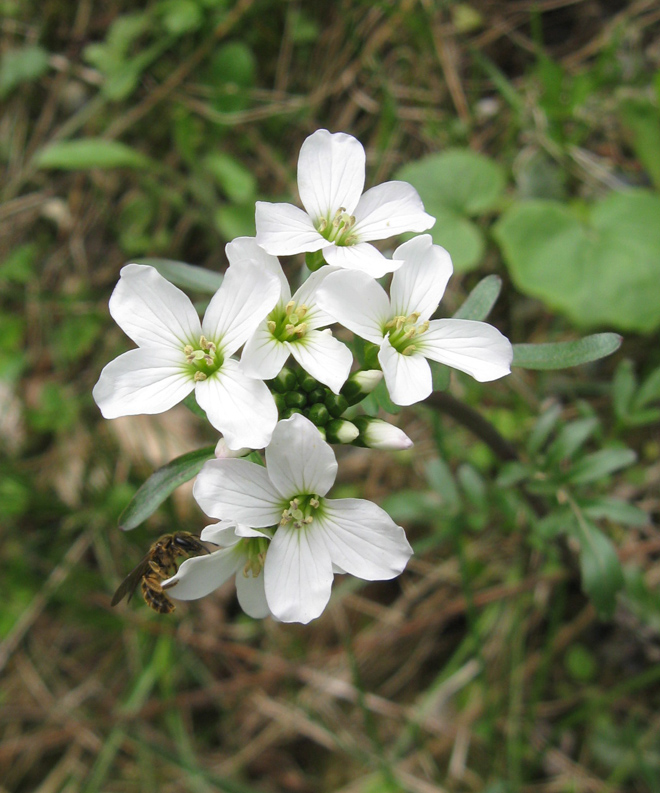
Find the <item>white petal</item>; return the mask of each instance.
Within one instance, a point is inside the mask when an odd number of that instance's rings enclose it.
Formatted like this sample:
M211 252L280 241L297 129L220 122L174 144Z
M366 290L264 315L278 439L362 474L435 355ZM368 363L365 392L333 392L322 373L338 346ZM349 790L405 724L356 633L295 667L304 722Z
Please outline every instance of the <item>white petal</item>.
M202 325L202 331L208 339L222 345L221 350L223 355L230 356L253 334L259 324L274 307L280 295L280 283L278 277L272 273L260 270L257 266L244 262L240 267L234 268L230 266L225 275L221 286L209 303Z
M334 317L336 321L363 338L380 345L384 334L384 327L391 315L390 302L383 288L372 278L364 273L341 271L332 274L326 279L317 292L317 301L321 308Z
M260 619L270 615L270 611L265 595L264 580L264 576L263 572L255 578L251 575L245 576L242 570L238 570L236 574L236 585L238 600L243 611L249 616L255 619Z
M306 624L320 615L329 601L333 576L331 559L320 533L312 530L278 527L267 553L264 570L264 578L266 597L270 610L276 618L284 622L298 622Z
M406 232L422 232L432 227L436 219L425 212L422 201L417 192L409 183L397 181L390 181L376 186L365 192L361 198L354 212L356 222L353 231L361 241L380 240Z
M497 329L487 323L468 320L453 319L431 320L429 330L420 337L419 350L426 357L467 373L480 382L488 382L509 374L513 355L512 344Z
M241 370L249 377L267 380L276 377L289 356L289 349L281 342L275 339L264 322L257 329L250 339L246 343L241 355Z
M256 201L256 242L269 253L275 255L291 255L304 252L311 252L319 250L327 245L327 241L315 228L308 214L294 205L283 203L273 203Z
M442 247L432 244L432 237L428 235L421 235L410 240L397 248L393 257L406 261L395 273L391 282L390 295L393 314L397 316L408 316L414 312L419 312L421 321L429 319L437 307L444 293L447 283L453 272L452 262L449 253Z
M230 449L245 447L256 449L262 448L267 445L277 421L277 409L271 393L263 381L248 377L240 370L239 362L228 358L219 370L203 381L196 383L196 398L200 406L204 409L211 424L223 434Z
M406 538L403 528L397 525L385 511L372 502L360 499L325 499L323 503L323 513L309 530L321 530L333 563L347 573L366 580L383 580L392 578L402 572L412 554L412 550Z
M236 529L238 524L234 521L228 520L223 520L205 527L202 531L200 537L203 541L211 543L221 547L228 547L234 545L240 541L241 537L237 536Z
M323 128L308 137L302 145L298 162L298 186L301 202L315 223L322 218L330 220L334 217L336 211L342 208L350 215L357 204L364 188L366 159L364 149L359 141L352 136L342 133L332 134Z
M205 463L195 482L193 489L193 496L206 514L210 516L230 520L253 527L266 527L278 524L281 518L283 509L289 504L273 486L264 467L242 459L223 460L211 460Z
M106 419L129 415L161 413L169 409L185 398L194 388L192 374L187 369L184 355L182 351L151 347L135 349L123 354L105 366L93 390L93 397Z
M423 400L432 392L432 376L429 364L422 355L417 354L409 355L402 355L391 346L388 337L383 342L378 355L390 397L395 404L404 406L413 404Z
M143 265L129 264L122 268L120 279L110 299L109 307L111 315L126 334L139 346L152 347L166 346L181 349L188 344L198 345L201 332L200 321L191 301L183 292L161 276L155 268Z
M280 300L285 303L289 301L291 296L289 284L278 259L264 250L256 241L255 237L239 237L227 244L225 250L230 266L239 267L245 264L250 264L263 271L270 272L278 278L281 288Z
M183 562L174 576L163 582L167 591L167 595L178 600L191 600L203 597L216 589L226 581L245 563L246 555L239 547L232 546L228 548L223 548L208 555L199 556L188 559ZM168 585L173 585L170 589Z
M272 439L265 453L268 472L273 485L286 497L291 498L300 494L313 494L324 496L335 481L337 470L337 462L332 448L322 438L317 428L304 416L297 414L290 418L279 422L273 433Z
M317 329L334 323L334 319L317 305L316 294L318 289L328 276L334 272L338 272L339 268L326 265L317 271L312 273L296 292L293 299L298 306L304 305L309 309L305 315L304 320L309 329Z
M306 371L320 382L328 386L333 391L338 394L349 375L353 359L353 355L346 345L340 342L329 333L316 330L312 330L298 341L285 343L293 356Z
M374 278L379 278L401 267L402 260L388 259L372 245L366 242L359 242L348 246L339 246L333 245L323 248L323 255L328 264L345 269L364 272Z

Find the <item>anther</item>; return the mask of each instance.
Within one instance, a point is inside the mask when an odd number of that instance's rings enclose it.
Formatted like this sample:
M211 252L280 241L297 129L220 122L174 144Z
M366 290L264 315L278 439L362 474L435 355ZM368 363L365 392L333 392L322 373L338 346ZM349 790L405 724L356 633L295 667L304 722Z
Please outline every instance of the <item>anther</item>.
M277 325L275 321L271 320L270 319L267 323L267 328L268 330L271 334L275 332Z
M193 379L197 382L200 382L207 379L207 375L205 373L197 371L194 375Z

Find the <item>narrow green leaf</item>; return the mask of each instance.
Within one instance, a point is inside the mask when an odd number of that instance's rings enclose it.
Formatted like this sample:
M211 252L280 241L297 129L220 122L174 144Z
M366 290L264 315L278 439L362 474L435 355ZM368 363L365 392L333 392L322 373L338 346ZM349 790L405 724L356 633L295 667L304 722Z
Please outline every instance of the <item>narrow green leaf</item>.
M573 457L575 453L586 441L594 432L600 423L596 417L590 417L570 422L562 427L556 438L548 448L548 461L550 465L554 465L565 459Z
M501 278L496 275L489 275L480 281L475 287L461 306L453 316L457 319L462 319L482 321L487 318L499 295L501 290L502 284Z
M616 595L623 586L624 582L622 570L615 548L609 539L590 521L581 515L579 519L572 522L571 532L580 542L580 563L583 589L590 598L601 617L606 619L612 616L616 603Z
M598 499L587 501L581 501L580 506L583 510L584 514L595 520L605 519L617 523L629 526L640 527L648 524L649 520L648 514L641 508L633 504L614 498L603 497Z
M634 400L634 408L637 409L646 407L650 403L660 400L660 366L651 373L641 386Z
M159 469L144 482L120 516L119 523L120 528L125 531L134 529L153 513L174 490L182 484L197 475L206 461L214 457L215 446L209 446L182 455Z
M223 274L200 267L172 260L157 258L142 258L135 260L135 263L152 266L165 278L181 288L213 295L221 286L223 279Z
M583 484L596 481L634 463L638 457L632 449L624 448L612 448L604 449L588 455L581 459L574 465L569 474L568 479L572 484Z
M429 361L432 375L432 385L433 391L444 391L448 389L450 384L451 378L450 368L447 366L434 361Z
M529 369L546 370L561 369L580 365L600 359L613 353L619 348L622 342L622 337L614 333L601 333L591 335L575 341L538 344L513 344L514 353L513 366Z
M634 370L633 362L628 359L624 359L618 366L615 372L612 385L612 398L614 410L616 415L620 420L624 420L628 416L632 399L637 387L637 381Z
M560 405L554 404L544 411L538 419L528 438L527 447L528 452L532 458L541 450L561 417L562 409Z
M127 168L140 169L149 167L151 163L149 158L132 148L120 142L98 138L82 138L82 139L58 141L47 146L35 155L35 163L37 167L44 169L77 170Z

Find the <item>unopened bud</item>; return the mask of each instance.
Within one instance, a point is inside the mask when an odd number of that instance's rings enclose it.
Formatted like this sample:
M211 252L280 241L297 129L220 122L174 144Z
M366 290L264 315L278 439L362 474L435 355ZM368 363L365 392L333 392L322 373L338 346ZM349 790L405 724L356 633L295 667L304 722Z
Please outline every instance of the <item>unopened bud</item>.
M383 420L364 416L354 418L354 422L360 433L357 444L380 450L398 451L410 448L413 444L412 440L399 428Z
M326 439L329 443L344 444L352 443L359 436L359 430L353 423L342 419L336 419L325 425L326 435Z
M350 376L342 388L340 393L345 397L349 405L357 404L374 390L383 377L382 371L375 369L357 371Z

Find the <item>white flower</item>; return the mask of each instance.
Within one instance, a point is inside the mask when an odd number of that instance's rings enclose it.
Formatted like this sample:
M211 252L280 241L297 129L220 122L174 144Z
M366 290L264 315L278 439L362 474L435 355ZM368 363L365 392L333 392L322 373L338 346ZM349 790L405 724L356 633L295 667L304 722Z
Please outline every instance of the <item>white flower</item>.
M122 269L120 280L110 299L110 314L139 348L122 354L104 368L94 389L93 396L105 418L144 413L153 414L168 410L194 390L197 401L205 411L211 424L223 434L230 450L242 447L261 448L267 444L277 421L277 410L271 393L262 381L247 376L241 371L239 362L231 357L251 335L259 323L275 304L279 294L279 284L274 276L247 264L236 270L229 268L219 289L211 300L202 323L188 297L151 267L131 263Z
M433 244L430 235L421 235L401 245L394 253L395 259L403 259L404 263L393 275L389 299L383 287L364 273L343 271L330 274L317 292L317 302L339 322L358 335L380 347L378 357L392 402L401 405L409 405L425 399L432 392L432 377L427 358L466 372L481 382L497 379L509 373L513 355L511 343L495 328L483 322L457 319L429 320L438 305L452 272L451 260L446 250Z
M271 613L280 621L307 623L321 614L329 600L334 572L348 573L367 580L390 579L402 572L412 552L403 530L377 505L361 499L325 499L336 477L337 463L331 447L323 441L316 427L300 414L278 423L266 452L266 468L243 459L210 460L205 464L195 483L193 494L203 510L211 516L224 518L255 529L275 528L263 564L263 580L267 605Z
M298 163L298 188L304 211L290 204L256 202L256 241L270 254L283 255L321 251L327 264L368 273L375 278L397 269L401 262L386 259L370 242L388 238L404 232L428 230L436 220L426 213L419 195L409 183L395 181L383 183L362 194L365 180L365 152L358 139L343 133L331 133L322 128L309 136L302 145Z
M263 272L270 272L277 278L281 288L279 301L246 344L241 357L241 367L248 376L263 379L272 379L278 375L290 354L314 378L338 393L349 374L353 358L349 348L334 338L330 330L322 331L318 329L335 322L333 318L318 308L315 303L315 293L318 287L335 268L324 267L311 275L292 297L289 284L277 258L267 253L258 246L254 238L243 237L235 240L227 246L227 254L233 267L238 267L244 262L258 262Z
M260 575L270 538L266 533L229 521L221 521L203 529L201 540L223 547L217 551L185 560L180 566L176 574L163 583L168 595L179 600L191 600L204 597L227 581L231 576L236 575L237 596L242 609L252 618L261 618L270 615L264 592L264 576Z

